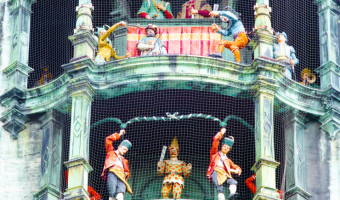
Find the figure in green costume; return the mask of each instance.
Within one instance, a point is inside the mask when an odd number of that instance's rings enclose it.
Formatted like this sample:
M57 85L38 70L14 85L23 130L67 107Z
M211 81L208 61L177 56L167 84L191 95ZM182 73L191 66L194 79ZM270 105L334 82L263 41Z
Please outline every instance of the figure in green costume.
M170 3L159 0L144 0L141 7L138 12L137 14L141 16L140 17L147 19L173 19L173 14L172 16L171 10Z

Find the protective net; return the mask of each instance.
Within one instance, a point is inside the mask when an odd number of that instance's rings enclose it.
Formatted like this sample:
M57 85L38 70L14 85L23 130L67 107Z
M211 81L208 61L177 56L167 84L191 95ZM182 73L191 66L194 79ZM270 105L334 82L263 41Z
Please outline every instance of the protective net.
M57 78L65 72L60 66L69 62L73 54L73 47L71 43L68 39L68 36L72 35L76 20L76 15L75 8L79 2L63 0L62 1L45 0L43 1L37 1L32 4L32 8L30 32L29 66L35 70L30 74L28 82L28 87L37 87L48 83Z
M200 91L167 90L132 93L112 98L104 95L92 102L90 149L90 163L94 170L89 175L89 185L104 199L108 199L108 191L105 182L101 177L105 159L105 138L111 134L120 130L119 119L123 123L133 120L127 125L125 138L131 141L133 147L125 156L129 161L131 176L129 182L135 195L126 194L124 199L161 199L162 183L165 176L157 176L157 166L163 146L169 146L176 135L179 145L179 160L193 164L190 176L184 179L184 186L181 199L201 199L210 200L217 198L217 192L206 176L206 172L209 165L209 153L213 137L220 129L219 123L228 117L226 135L234 136L235 142L232 149L228 154L229 158L243 169L242 176L234 176L238 183L237 190L243 199L252 199L253 195L245 184L245 180L253 175L251 168L255 162L255 145L253 128L255 121L255 110L252 96L246 92L241 98L226 95ZM92 16L94 27L101 27L106 24L110 26L122 20L127 21L127 33L117 28L117 33L109 37L119 56L124 56L127 50L132 51L132 57L140 56L135 47L139 39L145 36L145 27L149 24L156 24L158 33L166 48L168 54L178 54L204 56L216 50L218 40L222 38L209 28L213 22L222 25L220 19L185 19L163 19L146 21L137 14L144 2L138 1L101 0L92 2L94 9ZM35 70L29 77L29 87L40 86L60 77L64 72L60 65L70 62L73 55L73 47L68 39L73 33L76 22L75 8L79 1L57 1L43 0L32 5L31 32L29 64ZM317 6L311 1L293 1L273 0L270 5L272 9L271 18L273 27L276 32L286 31L289 39L288 44L294 47L300 63L296 68L295 76L297 81L301 81L300 72L305 68L316 69L319 65ZM280 102L276 102L274 124L275 159L281 163L277 170L276 187L285 192L286 171L284 125L287 108ZM237 11L251 40L254 23L254 10L255 0L225 1L207 1L209 5L219 4L219 11L229 4ZM248 46L241 50L243 64L251 64L253 57L252 49ZM182 5L186 1L169 1L173 18L182 11ZM68 161L69 141L69 132L64 133L64 161ZM234 55L226 49L223 55L227 60L235 61ZM112 144L116 149L122 140L122 138ZM67 188L64 176L63 191ZM165 159L169 159L169 153L167 149ZM180 119L183 114L188 119ZM228 195L227 186L224 192ZM300 38L306 38L304 42ZM71 126L69 121L66 125Z
M295 66L296 70L295 75L293 73L293 78L298 82L302 82L301 75L301 71L306 68L309 68L316 76L316 72L313 71L320 66L319 36L318 9L317 5L312 0L304 1L292 1L278 0L270 1L272 9L271 18L272 22L272 26L276 32L286 32L288 39L288 44L294 47L296 55L299 60L299 64ZM320 84L320 80L318 77L313 87L318 88Z
M155 24L158 28L157 33L165 46L167 54L179 54L205 56L216 52L218 41L221 39L232 40L232 37L222 37L209 28L213 22L225 28L225 24L219 19L204 18L203 15L183 16L187 12L182 5L189 2L171 1L167 5L171 11L171 19L161 19L147 20L142 18L143 7L153 7L153 1L126 1L104 0L102 1L92 1L94 8L92 15L93 27L102 27L106 25L110 26L124 19L128 23L127 32L117 34L115 39L114 32L110 37L118 56L124 56L127 51L132 52L132 57L138 56L142 53L136 47L138 40L146 36L145 27L149 24ZM67 1L38 1L32 5L29 64L35 70L30 75L28 85L32 87L43 85L57 78L64 72L60 65L70 62L73 55L73 48L68 38L74 32L76 21L76 14L75 9L78 4L77 0ZM271 16L272 26L275 32L286 32L289 39L287 43L296 49L296 55L300 62L296 67L292 77L297 81L301 82L301 71L306 68L314 70L319 66L319 43L317 6L311 1L293 1L276 0L270 1L272 9ZM233 8L241 20L250 40L253 36L254 18L254 11L253 6L257 1L240 0L235 2L225 0L219 1L205 1L199 6L203 9L213 9L215 4L219 6L219 10L223 10L228 5ZM242 63L248 64L252 62L253 54L251 47L247 46L241 50ZM224 50L223 57L228 60L235 61L234 54L228 50ZM317 78L313 87L319 87L319 79ZM156 9L154 12L163 12Z
M160 159L162 147L170 145L176 135L180 148L178 159L192 164L192 171L189 177L184 179L184 186L181 199L214 199L214 189L206 176L207 168L209 166L210 158L209 154L214 135L220 130L219 122L212 119L212 116L224 120L226 116L232 117L227 122L227 134L232 136L236 139L232 149L228 154L234 163L242 167L243 171L242 176L236 178L240 183L238 189L245 199L250 199L252 194L245 186L244 182L246 178L252 175L251 168L255 161L254 146L254 128L253 102L249 99L239 99L206 92L175 90L165 90L163 91L150 91L130 94L111 99L95 101L92 106L93 112L91 121L100 123L92 123L90 149L90 162L94 169L90 176L89 184L106 199L108 195L106 184L100 177L106 155L104 144L105 138L116 131L120 130L119 124L112 122L106 122L102 120L112 117L118 118L125 122L136 117L141 117L135 122L127 125L125 138L131 141L132 147L125 157L129 160L131 175L130 183L134 194L133 196L126 194L126 199L161 199L162 183L165 175L157 176L157 163ZM188 116L195 113L209 115L201 119L197 114L187 119L181 119L182 115ZM120 143L122 139L112 144L116 149ZM153 116L162 116L171 120L164 120L160 118L153 118ZM168 149L164 160L170 159ZM144 121L144 117L151 117Z

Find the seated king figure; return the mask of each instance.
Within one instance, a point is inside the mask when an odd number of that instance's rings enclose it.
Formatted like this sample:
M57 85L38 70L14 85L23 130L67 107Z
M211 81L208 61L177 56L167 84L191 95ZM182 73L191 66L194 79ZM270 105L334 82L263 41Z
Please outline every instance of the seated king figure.
M149 24L145 29L145 31L147 35L148 36L143 38L138 42L137 47L137 49L141 52L141 56L161 55L163 55L167 54L166 48L165 47L163 43L160 39L161 38L156 38L155 36L157 33L157 28L155 25Z

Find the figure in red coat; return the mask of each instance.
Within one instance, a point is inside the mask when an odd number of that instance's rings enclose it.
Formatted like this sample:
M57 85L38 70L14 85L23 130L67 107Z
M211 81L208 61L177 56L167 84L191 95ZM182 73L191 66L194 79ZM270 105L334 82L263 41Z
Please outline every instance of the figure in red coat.
M128 160L122 156L132 147L131 143L127 140L123 140L115 151L112 143L120 139L121 136L125 134L125 130L123 128L119 133L115 133L107 137L106 138L105 143L106 153L107 153L103 171L102 174L103 179L107 181L107 186L109 193L109 200L123 200L125 191L127 191L131 194L133 194L132 190L127 181L130 176L130 172L128 164Z
M256 188L256 184L255 186L254 182L256 179L256 174L255 174L250 177L246 179L245 183L249 190L254 194L255 194L257 190ZM280 198L281 199L283 199L284 195L284 192L280 190L277 190L278 194L279 192Z
M240 167L232 162L227 156L226 154L230 151L232 146L234 142L234 138L232 136L226 137L223 140L222 146L220 151L218 151L219 143L226 131L223 127L214 137L212 147L210 153L210 164L208 170L207 175L211 181L212 181L216 188L218 193L218 200L225 200L224 190L223 183L227 182L229 185L229 195L228 199L235 197L239 194L236 193L237 187L237 180L233 179L231 174L236 174L240 175L242 171Z

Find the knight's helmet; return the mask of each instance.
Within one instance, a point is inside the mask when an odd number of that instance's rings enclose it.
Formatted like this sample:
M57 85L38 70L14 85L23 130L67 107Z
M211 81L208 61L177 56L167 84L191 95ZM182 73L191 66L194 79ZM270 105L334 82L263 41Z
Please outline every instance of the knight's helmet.
M175 150L179 151L179 147L177 138L176 135L172 141L171 145L169 146L169 150L177 149Z

